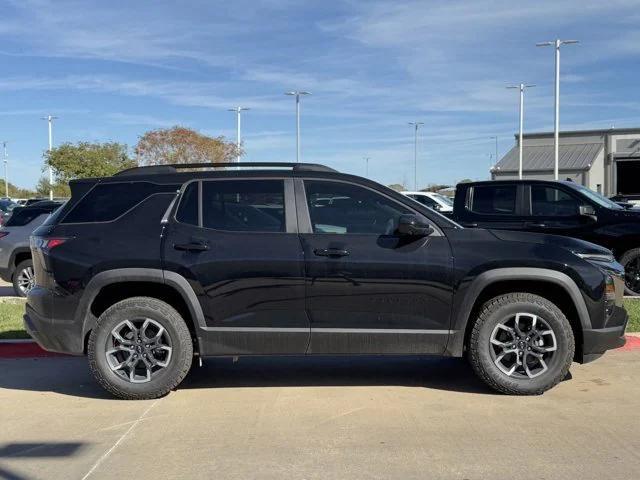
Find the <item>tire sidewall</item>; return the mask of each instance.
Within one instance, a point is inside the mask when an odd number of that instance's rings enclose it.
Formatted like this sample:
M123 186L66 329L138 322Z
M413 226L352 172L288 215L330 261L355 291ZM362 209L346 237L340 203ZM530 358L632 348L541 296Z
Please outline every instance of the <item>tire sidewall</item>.
M574 354L571 341L569 337L572 333L565 319L556 312L540 304L521 301L517 301L501 306L490 313L484 320L477 337L477 353L482 367L491 378L511 389L516 389L524 392L546 390L548 385L552 385L558 382L558 376L564 376L564 372L572 360ZM490 341L491 335L496 325L505 321L518 313L531 314L536 315L546 322L555 334L558 349L554 352L553 359L548 365L549 369L538 377L532 378L516 378L508 376L497 367L491 355L491 345Z
M99 319L96 327L92 331L89 344L89 360L95 373L101 376L111 391L119 395L124 394L134 396L155 396L155 392L162 392L159 396L167 392L172 388L176 378L181 376L187 362L190 366L193 353L192 348L185 348L185 342L181 341L188 330L178 313L163 302L159 302L164 308L168 308L174 312L168 312L132 303L125 308L119 308L120 304L115 305L103 313ZM110 339L112 329L123 321L138 318L149 318L159 323L166 331L171 341L172 353L169 365L156 372L150 381L142 383L134 383L127 381L111 370L106 357L107 343Z

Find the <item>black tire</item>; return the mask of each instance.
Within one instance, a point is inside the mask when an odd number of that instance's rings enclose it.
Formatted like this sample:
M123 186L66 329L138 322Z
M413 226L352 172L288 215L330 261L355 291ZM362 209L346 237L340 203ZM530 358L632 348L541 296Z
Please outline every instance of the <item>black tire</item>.
M191 335L185 321L175 309L166 303L157 299L148 297L133 297L121 301L111 306L98 318L96 326L91 332L88 343L88 358L91 371L98 383L109 392L122 399L152 399L164 396L179 385L189 371L193 357L193 344ZM117 373L111 367L107 358L108 343L113 341L112 330L126 320L138 322L138 319L149 319L164 328L163 338L170 343L171 353L166 366L149 375L151 379L143 383L133 383L120 375L128 376L124 371ZM138 347L127 347L132 349Z
M528 293L510 293L493 298L483 305L473 327L469 340L469 360L476 374L493 389L506 394L519 395L539 395L552 388L566 377L574 357L575 343L572 328L564 314L555 304L540 296ZM534 315L552 330L557 348L545 360L548 368L545 372L538 363L540 374L532 378L517 371L514 377L497 367L495 350L502 354L501 347L495 347L491 342L492 336L499 323L507 322L509 318L514 318L517 313L525 314L524 319ZM524 358L532 358L527 356L529 348L525 346ZM515 359L517 354L512 352L511 357L504 357Z
M32 276L34 274L33 269L33 264L32 259L24 260L18 264L13 275L12 282L14 291L18 297L26 297L30 288L32 288L35 283L29 287L25 289L21 288L20 281L21 283L21 275L30 271Z
M635 248L624 253L620 259L620 263L625 269L625 295L640 296L640 248Z

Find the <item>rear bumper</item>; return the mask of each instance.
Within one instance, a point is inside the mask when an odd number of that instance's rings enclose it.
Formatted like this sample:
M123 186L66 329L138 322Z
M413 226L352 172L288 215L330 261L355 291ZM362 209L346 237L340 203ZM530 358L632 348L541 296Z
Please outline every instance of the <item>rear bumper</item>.
M598 329L585 329L583 332L583 363L587 363L598 358L608 350L618 348L624 346L626 342L624 335L628 319L628 315L625 309L617 306L616 310L609 320L606 328Z
M24 319L24 325L27 332L43 349L54 352L76 355L84 355L84 347L83 328L82 324L68 319L56 319L54 313L54 295L48 290L40 287L36 287L29 292Z

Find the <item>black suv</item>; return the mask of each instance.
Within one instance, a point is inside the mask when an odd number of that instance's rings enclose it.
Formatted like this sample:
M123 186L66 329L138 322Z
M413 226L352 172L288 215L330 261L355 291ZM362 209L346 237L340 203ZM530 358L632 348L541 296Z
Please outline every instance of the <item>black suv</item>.
M464 228L411 199L371 181L315 164L247 164L162 166L131 169L108 178L71 181L72 198L35 231L31 239L37 285L29 292L24 325L45 349L88 356L92 372L103 387L121 398L141 399L162 396L178 385L189 371L193 357L257 355L466 355L478 375L493 388L510 394L540 394L564 379L573 360L587 363L611 348L623 345L627 314L622 306L623 270L606 249L583 241L548 235Z
M588 188L570 181L514 180L501 180L465 183L457 185L452 217L464 226L497 229L519 230L569 236L592 242L610 249L625 269L626 275L625 279L626 293L630 295L640 295L640 210L626 208Z

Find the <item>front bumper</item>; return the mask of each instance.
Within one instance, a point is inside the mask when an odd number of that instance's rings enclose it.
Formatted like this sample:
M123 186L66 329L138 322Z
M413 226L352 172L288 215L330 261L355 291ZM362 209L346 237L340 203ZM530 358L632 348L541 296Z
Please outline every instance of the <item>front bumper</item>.
M54 301L53 294L48 290L40 287L36 287L29 292L24 319L24 325L27 332L43 349L54 352L76 355L84 355L84 342L82 324L68 319L55 319L53 305Z
M598 358L608 350L618 348L624 346L626 342L624 335L629 316L623 307L615 307L615 310L609 319L605 328L599 329L585 329L583 332L583 348L582 363L587 363Z

